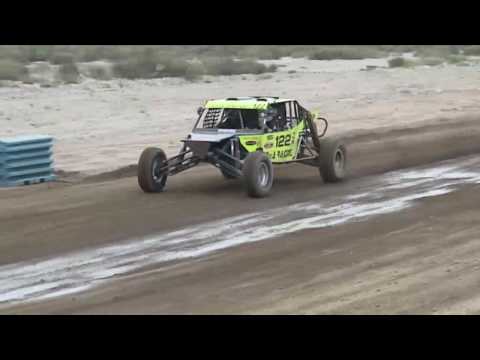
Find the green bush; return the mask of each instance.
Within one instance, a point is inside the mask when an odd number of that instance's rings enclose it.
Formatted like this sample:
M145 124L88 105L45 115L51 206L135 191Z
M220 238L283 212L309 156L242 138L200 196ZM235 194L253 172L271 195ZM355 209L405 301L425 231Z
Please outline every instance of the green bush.
M0 45L0 59L6 60L4 59L13 60L19 62L25 62L25 58L20 50L19 46L11 45Z
M82 61L110 60L113 64L112 72L115 77L133 79L152 78L169 76L174 77L183 77L189 80L194 80L204 75L228 75L269 73L277 70L275 65L267 66L256 61L258 59L277 59L285 56L304 57L321 60L374 58L397 52L413 51L423 59L417 61L405 60L393 60L391 67L404 67L422 64L437 65L442 60L457 64L463 61L459 51L464 49L466 55L480 55L480 46L476 45L465 46L449 45L340 45L336 46L330 45L141 45L137 46L127 45L112 46L108 45L6 45L0 47L0 60L26 64L32 61L47 60L58 65L68 65L63 69L69 81L75 82L77 78L74 63ZM89 75L98 79L107 80L113 75L108 69L96 69ZM18 71L11 66L4 70L9 78L21 79L24 74L14 75ZM191 59L199 59L193 63Z
M407 60L402 57L397 57L390 59L388 62L389 67L392 68L403 67L407 66Z
M446 60L451 64L456 64L464 62L466 59L466 57L462 55L449 55Z
M335 47L320 49L315 51L309 55L309 59L314 60L326 60L341 59L350 60L370 58L376 58L384 55L381 51L368 47L357 46L359 47Z
M270 74L263 74L259 75L256 79L257 81L262 80L268 80L273 78L274 77Z
M124 61L114 64L113 70L115 77L123 78L132 79L144 78L147 72L143 69L141 69L139 63L135 61Z
M190 63L186 69L185 74L184 76L186 80L192 81L197 79L205 75L206 71L205 66L201 63Z
M235 67L234 60L230 58L216 58L212 59L205 60L205 64L207 71L207 73L213 75L231 75L235 73Z
M415 52L415 56L427 58L432 58L437 57L445 58L450 55L458 53L458 48L453 46L443 45L437 45L433 46L419 46L418 47Z
M160 61L162 68L159 72L159 76L164 77L185 77L186 73L189 68L193 71L194 65L193 65L182 59L169 58L165 58Z
M425 58L420 61L421 64L431 66L435 66L443 64L445 61L444 59L440 58L432 57L434 58Z
M480 55L480 45L472 45L474 46L469 46L464 49L464 55L471 56L476 56Z
M50 45L41 45L37 46L29 45L19 45L22 56L25 62L48 61L51 57L54 51L54 46Z
M67 64L71 64L75 62L74 56L72 54L68 53L57 53L59 54L54 54L50 60L51 63L58 65Z
M6 59L2 59L4 60L0 60L0 80L5 80L20 81L25 78L28 73L27 68L22 64L18 62L12 60Z
M68 84L77 83L79 82L80 76L77 66L73 63L68 63L60 66L59 73L60 77L62 81Z
M139 79L152 78L156 76L156 68L157 64L150 62L143 61L139 60L127 60L127 61L116 63L113 68L114 73L116 77L131 79Z
M0 58L6 58L24 62L39 61L51 61L59 54L69 54L77 61L87 62L101 60L109 60L115 62L132 62L135 58L142 57L145 52L150 52L152 57L163 58L190 59L198 58L277 59L285 56L300 57L309 57L313 59L360 59L368 57L384 56L391 52L397 53L415 51L420 57L437 57L451 54L457 55L461 49L467 49L467 52L479 53L478 46L452 45L324 45L134 45L5 45L0 47Z
M379 45L375 47L382 51L387 53L394 52L392 53L397 53L414 52L418 47L418 45Z
M450 54L455 55L459 55L460 53L460 47L462 46L454 45L449 45L449 48Z
M131 60L136 57L135 51L140 51L145 49L139 46L113 46L89 45L87 46L80 46L75 53L76 57L79 61L86 62L96 61L100 60L123 61Z
M89 73L92 78L99 80L111 80L111 77L108 71L103 67L99 66L96 66L91 68Z
M159 60L155 52L150 49L146 49L136 57L131 58L124 61L119 62L115 64L113 70L116 77L131 79L138 79L153 78L158 76L157 67ZM173 59L171 62L174 63ZM184 71L182 74L186 73Z
M210 59L205 62L206 69L208 74L215 75L227 75L250 74L260 74L268 72L274 72L278 68L274 65L267 66L252 60L234 60L230 58L225 59L221 58L217 58L215 59Z
M25 76L22 76L20 80L21 80L23 84L31 84L29 85L35 84L36 80L31 77L27 74L23 75Z
M102 56L97 46L86 46L81 49L81 50L79 54L79 60L83 62L89 62L99 60L101 60Z
M237 56L244 58L272 59L280 59L281 57L288 56L291 51L291 47L287 46L275 45L252 45L250 46L244 46L239 52Z

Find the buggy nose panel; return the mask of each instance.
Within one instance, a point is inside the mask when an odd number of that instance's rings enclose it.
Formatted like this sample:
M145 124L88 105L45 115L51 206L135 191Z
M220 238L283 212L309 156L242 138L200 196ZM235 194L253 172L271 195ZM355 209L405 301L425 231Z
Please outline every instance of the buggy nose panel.
M206 141L196 141L186 140L185 143L192 152L194 156L195 156L203 160L207 158L211 143Z
M188 139L184 140L188 148L192 151L193 155L203 160L207 158L212 146L214 146L219 143L234 136L234 132L228 131L219 131L217 132L208 134L202 133L196 133L194 132L190 134Z
M235 130L230 131L228 130L217 130L216 132L212 133L199 133L193 132L189 135L188 140L191 141L207 142L214 143L218 143L235 135Z

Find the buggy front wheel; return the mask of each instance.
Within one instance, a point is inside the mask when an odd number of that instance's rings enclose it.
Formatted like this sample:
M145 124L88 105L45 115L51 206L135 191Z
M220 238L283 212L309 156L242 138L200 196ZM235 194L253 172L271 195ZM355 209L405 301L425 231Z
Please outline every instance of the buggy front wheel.
M324 182L331 183L342 181L345 177L347 161L347 153L345 145L341 141L329 138L321 140L320 144L319 167L320 174Z
M273 167L271 162L265 153L259 151L251 153L247 156L243 165L243 174L248 196L258 198L267 196L270 192L273 182Z
M144 150L139 158L138 167L138 183L142 190L147 193L163 192L167 178L167 171L161 168L167 165L166 156L163 150L159 148L149 147Z

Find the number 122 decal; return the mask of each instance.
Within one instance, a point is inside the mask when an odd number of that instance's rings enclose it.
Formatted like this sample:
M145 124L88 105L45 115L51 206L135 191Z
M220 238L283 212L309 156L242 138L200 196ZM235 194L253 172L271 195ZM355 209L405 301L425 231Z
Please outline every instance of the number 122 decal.
M290 146L292 143L292 139L291 135L287 134L289 135L281 135L276 137L276 146L279 147Z

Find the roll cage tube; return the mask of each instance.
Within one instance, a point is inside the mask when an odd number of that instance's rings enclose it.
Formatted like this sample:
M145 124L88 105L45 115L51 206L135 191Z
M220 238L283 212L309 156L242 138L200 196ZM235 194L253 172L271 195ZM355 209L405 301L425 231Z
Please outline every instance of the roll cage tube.
M200 107L197 109L198 117L193 127L192 132L195 129L202 118L203 114L209 109L207 109L204 107Z
M249 129L259 129L259 115L257 109L243 109L231 108L213 109L203 108L194 125L192 131L196 129L220 129L224 128L240 130ZM229 119L233 121L232 126L228 127L222 126L228 123ZM252 119L252 114L243 112L256 112ZM214 113L210 115L209 111ZM252 120L254 120L254 124L252 124ZM202 120L204 124L201 124ZM208 122L206 127L207 120Z
M307 110L298 103L298 101L287 101L289 102L275 104L280 106L278 109L285 118L284 120L288 125L295 117L296 121L308 120L309 116L313 122L315 115ZM240 129L253 128L250 126L251 120L250 118L247 122L240 108L214 108L213 110L219 112L217 120L220 126L225 119L225 114L226 110L234 111L238 111L238 115L240 119ZM265 126L270 130L276 131L268 126L265 122L266 118L265 113L267 113L273 108L269 105L266 109L251 109L257 111L258 115L258 128L265 130ZM192 131L198 128L200 122L207 114L210 109L205 107L199 107L197 111L198 117L193 127ZM321 137L327 132L328 122L323 118L317 117L316 119L324 122L325 126L321 134L317 134ZM291 119L287 119L286 112L288 107ZM280 110L281 104L285 106L285 112ZM206 128L218 128L216 123L215 126L209 126Z

